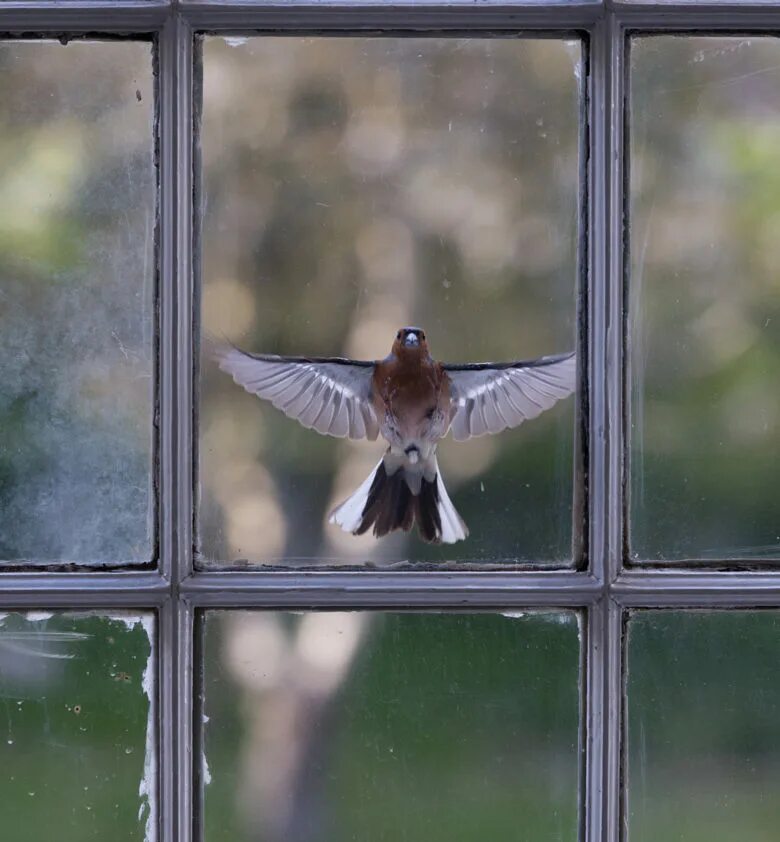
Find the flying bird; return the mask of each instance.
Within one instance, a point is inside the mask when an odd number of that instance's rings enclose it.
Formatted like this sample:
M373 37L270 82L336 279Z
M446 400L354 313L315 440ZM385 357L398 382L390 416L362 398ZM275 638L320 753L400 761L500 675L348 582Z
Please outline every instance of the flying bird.
M399 529L409 532L416 523L421 539L431 543L453 543L466 538L470 532L449 497L439 471L436 456L437 442L450 431L456 441L513 428L535 417L575 390L576 362L574 353L503 363L451 364L438 362L431 358L424 330L406 326L397 332L389 356L377 361L361 361L342 358L279 356L247 353L233 346L219 345L212 350L219 367L250 393L266 400L305 427L330 436L375 440L381 434L389 445L379 463L359 488L330 514L329 521L358 536L372 529L377 538Z

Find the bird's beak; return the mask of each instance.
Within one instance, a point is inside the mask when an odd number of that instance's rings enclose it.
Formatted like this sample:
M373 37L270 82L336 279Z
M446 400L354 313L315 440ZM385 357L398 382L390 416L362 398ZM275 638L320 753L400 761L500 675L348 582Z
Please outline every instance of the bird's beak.
M419 338L417 334L413 332L410 332L405 335L403 345L411 347L415 347L419 345Z

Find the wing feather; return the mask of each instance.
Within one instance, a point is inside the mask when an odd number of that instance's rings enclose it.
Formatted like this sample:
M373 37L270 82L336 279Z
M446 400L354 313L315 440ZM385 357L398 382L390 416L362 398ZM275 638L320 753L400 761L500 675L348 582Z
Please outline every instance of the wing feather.
M325 434L342 437L375 439L379 432L379 424L372 403L372 382L374 363L337 358L312 358L249 354L231 346L218 346L210 343L212 353L220 368L249 392L269 401L288 416L297 420L304 426Z
M298 419L302 425L308 428L312 428L316 417L321 411L322 407L323 393L326 386L326 382L323 378L317 377L314 382L311 391L311 399L303 411L298 415Z
M443 366L450 380L450 391L452 406L451 433L457 441L514 427L537 416L574 391L576 384L576 358L574 353L532 360L497 364L455 365L447 364Z

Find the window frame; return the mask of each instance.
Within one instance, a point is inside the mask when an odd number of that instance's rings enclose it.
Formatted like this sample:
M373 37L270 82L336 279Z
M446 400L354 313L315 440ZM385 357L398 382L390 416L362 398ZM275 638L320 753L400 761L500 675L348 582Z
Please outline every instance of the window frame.
M6 0L0 4L0 37L141 37L153 39L156 59L158 193L157 270L158 532L159 556L156 569L97 571L0 571L0 609L152 609L157 617L158 788L160 842L190 842L198 838L192 745L196 736L197 616L207 608L476 610L525 607L574 607L584 615L581 742L584 773L580 788L580 840L618 842L626 835L621 792L623 761L624 628L629 611L643 608L780 606L780 568L753 570L723 558L705 569L629 565L626 549L627 384L625 303L628 280L624 242L627 205L627 59L629 38L636 34L777 34L780 30L780 7L754 2L535 2L444 0L413 4L408 0L258 2L249 0ZM195 206L195 88L199 35L213 33L380 34L488 34L496 30L582 37L586 56L584 251L586 340L582 401L588 448L586 520L588 569L485 571L199 571L193 566L196 389L195 370L197 244Z

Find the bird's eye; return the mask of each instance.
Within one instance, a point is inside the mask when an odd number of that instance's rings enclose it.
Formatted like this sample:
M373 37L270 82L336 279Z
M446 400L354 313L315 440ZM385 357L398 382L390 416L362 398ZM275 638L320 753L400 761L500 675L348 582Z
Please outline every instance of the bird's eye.
M400 340L401 338L402 332L399 330L397 333L397 334L396 338Z
M425 333L421 331L420 333L420 337L422 341L425 341Z

